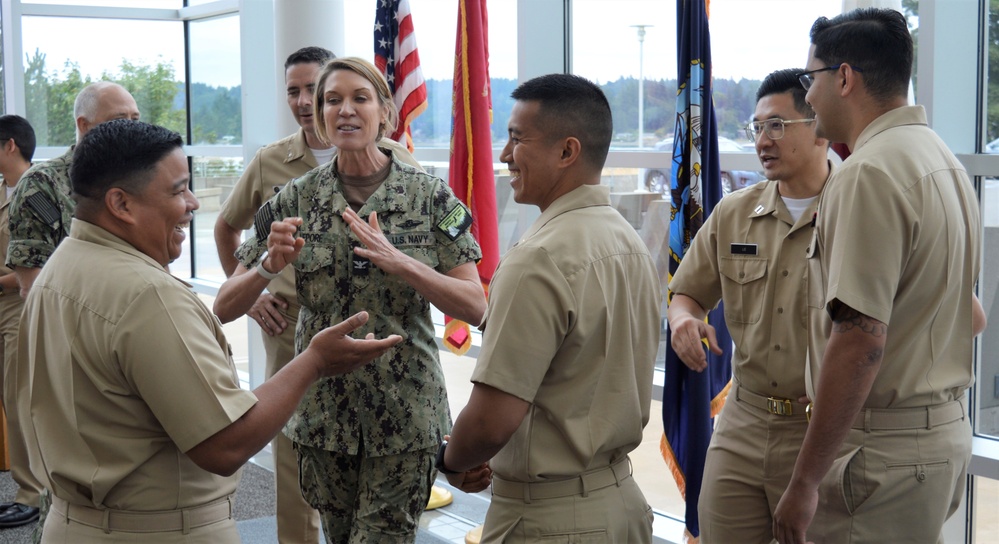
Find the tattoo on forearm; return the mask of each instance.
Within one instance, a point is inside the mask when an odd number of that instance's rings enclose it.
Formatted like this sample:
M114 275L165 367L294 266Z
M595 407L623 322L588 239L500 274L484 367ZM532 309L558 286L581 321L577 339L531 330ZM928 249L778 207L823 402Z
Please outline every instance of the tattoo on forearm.
M838 333L844 333L856 329L878 338L884 337L888 331L885 323L861 313L843 304L837 304L833 309L833 330ZM875 349L865 354L862 363L866 366L878 364L883 357L883 349Z

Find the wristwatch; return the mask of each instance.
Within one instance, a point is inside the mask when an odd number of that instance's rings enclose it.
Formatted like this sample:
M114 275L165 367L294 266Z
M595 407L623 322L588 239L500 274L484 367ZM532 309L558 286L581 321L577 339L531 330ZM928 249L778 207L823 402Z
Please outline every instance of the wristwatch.
M435 468L440 472L444 474L458 474L460 471L455 471L448 469L445 465L444 460L444 456L446 448L448 444L448 440L442 440L441 444L436 455L435 464Z

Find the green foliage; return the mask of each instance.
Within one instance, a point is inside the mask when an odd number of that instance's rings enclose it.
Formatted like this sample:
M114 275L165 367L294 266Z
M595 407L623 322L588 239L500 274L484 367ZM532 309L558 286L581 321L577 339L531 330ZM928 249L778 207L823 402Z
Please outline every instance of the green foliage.
M721 80L715 79L714 100L720 135L738 140L744 140L744 128L755 109L755 94L761 82L754 80ZM452 126L450 125L452 80L428 80L428 109L414 121L411 127L416 140L431 145L448 145ZM646 80L644 87L644 132L647 138L646 145L650 145L650 139L661 140L673 134L675 121L676 80ZM638 126L638 83L636 78L620 78L601 86L610 103L613 114L615 136L622 136L617 143L630 142L633 146L637 140ZM503 145L507 136L507 123L514 102L510 95L517 85L517 79L495 79L491 80L493 109L492 137L494 145Z
M989 0L988 32L987 87L986 137L984 141L989 142L999 138L999 0Z
M95 81L89 76L84 77L76 63L67 62L61 71L53 72L46 71L46 56L37 50L26 58L25 83L26 117L35 129L39 146L69 146L75 142L74 100L81 89ZM104 71L99 80L113 81L125 87L135 99L143 120L183 134L187 133L186 101L183 82L177 81L173 66L160 59L153 65L137 65L124 58L116 72ZM237 144L241 142L241 105L240 88L211 87L203 84L192 84L191 89L193 132L193 142L197 144L213 144L218 143Z

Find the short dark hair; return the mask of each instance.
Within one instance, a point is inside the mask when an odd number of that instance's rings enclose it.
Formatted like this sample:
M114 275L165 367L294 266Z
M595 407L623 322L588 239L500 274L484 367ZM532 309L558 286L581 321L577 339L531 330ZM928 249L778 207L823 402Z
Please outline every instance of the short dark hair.
M9 114L0 116L0 140L14 140L19 150L20 154L27 162L31 162L36 146L36 139L34 130L30 123L24 118L18 115Z
M801 114L807 117L814 117L814 111L805 99L807 93L800 83L797 75L805 71L798 68L789 68L775 71L767 75L761 84L756 94L756 102L767 96L788 93L792 96L795 109Z
M584 158L595 168L603 168L609 150L613 129L612 114L607 98L598 86L585 78L570 74L547 74L525 82L512 91L511 98L520 101L536 101L540 103L539 114L543 122L539 124L549 137L555 139L572 136L580 140Z
M132 194L141 193L153 177L157 164L166 156L183 145L184 141L179 134L162 127L139 121L124 119L117 119L97 125L86 133L76 147L70 169L70 177L75 198L102 199L111 188L118 187Z
M285 70L294 65L306 63L316 63L321 67L337 56L334 53L324 48L316 46L309 46L299 49L288 56L284 65Z
M829 66L845 62L858 69L868 91L874 99L885 100L907 95L911 76L913 60L913 43L904 15L893 9L865 8L851 11L829 19L825 17L818 18L813 25L810 34L814 50L813 56Z

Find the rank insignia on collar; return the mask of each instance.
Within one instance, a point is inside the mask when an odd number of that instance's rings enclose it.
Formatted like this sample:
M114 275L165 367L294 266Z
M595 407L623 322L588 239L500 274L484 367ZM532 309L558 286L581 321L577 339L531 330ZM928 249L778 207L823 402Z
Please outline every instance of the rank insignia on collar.
M436 227L444 233L450 240L455 241L459 236L465 232L472 223L472 217L466 208L462 204L458 204L449 211L438 223Z

